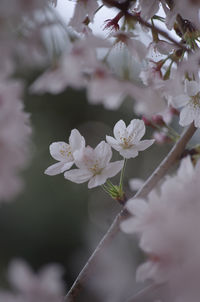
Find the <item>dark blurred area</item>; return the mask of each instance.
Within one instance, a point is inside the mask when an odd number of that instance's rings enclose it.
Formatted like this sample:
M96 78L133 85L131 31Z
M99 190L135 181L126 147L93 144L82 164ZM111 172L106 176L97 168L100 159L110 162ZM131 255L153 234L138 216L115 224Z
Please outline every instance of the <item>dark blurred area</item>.
M127 124L134 118L131 100L125 101L119 111L107 111L101 105L95 106L88 104L85 91L74 91L68 88L64 93L57 95L46 94L42 96L31 95L27 93L25 97L25 110L30 113L33 130L31 151L31 162L23 174L24 182L24 190L13 202L1 204L0 215L0 229L1 247L0 251L1 271L5 274L9 261L14 258L23 258L36 270L48 263L61 263L65 270L66 292L70 286L83 265L92 252L95 245L106 231L120 207L115 200L111 200L99 187L89 190L86 183L80 185L66 181L62 175L52 177L44 174L44 170L56 161L50 156L49 146L53 141L67 141L72 129L77 128L86 139L86 143L94 147L105 138L106 134L112 135L113 126L119 119L123 119ZM125 179L125 186L129 196L133 195L128 188L128 179L134 177L146 179L167 152L167 147L158 147L154 145L144 152L140 153L139 158L128 160ZM90 300L81 296L80 301L102 301L97 298L94 293L90 293ZM118 155L113 150L113 159L119 159ZM147 131L145 138L151 138L151 132ZM112 181L117 183L119 179L119 174ZM142 256L138 254L138 259Z

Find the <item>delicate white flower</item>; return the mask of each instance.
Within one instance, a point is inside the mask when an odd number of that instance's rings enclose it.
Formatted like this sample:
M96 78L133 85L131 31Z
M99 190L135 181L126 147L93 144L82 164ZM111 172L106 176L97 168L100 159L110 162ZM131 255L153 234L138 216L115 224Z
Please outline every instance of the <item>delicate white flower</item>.
M104 184L108 178L110 178L114 176L122 169L123 165L123 161L118 161L110 163L112 155L111 147L103 141L98 144L96 148L94 149L88 146L79 151L74 153L75 163L79 169L75 169L65 172L64 177L67 179L76 183L81 183L89 181L88 188L92 188Z
M133 119L130 123L126 128L125 122L121 120L116 123L113 130L115 138L114 138L110 136L106 136L106 138L107 142L125 158L133 158L137 156L139 151L143 151L149 147L153 144L155 140L154 139L150 140L141 140L145 133L145 125L143 121L138 119Z
M71 132L69 139L69 144L68 144L64 142L55 142L50 145L50 152L51 156L59 162L49 167L45 170L45 174L50 175L56 175L62 173L67 170L71 168L74 163L74 157L73 155L75 151L80 150L80 149L85 147L85 140L83 136L81 136L81 135L77 129L73 129Z
M200 250L200 236L198 231L200 228L200 222L199 218L200 212L200 204L199 200L200 190L199 182L200 172L200 161L194 168L190 157L183 159L176 175L172 177L168 177L161 186L159 191L152 191L146 200L140 199L132 199L127 202L127 209L133 216L122 222L121 227L124 232L129 233L138 233L140 240L140 247L148 256L147 261L138 268L137 277L139 281L150 279L157 283L167 282L173 301L195 302L199 300L200 292L199 284L200 272L199 258Z
M180 113L180 120L179 122L181 126L186 126L190 124L193 120L196 127L200 127L200 84L195 81L188 81L186 78L185 83L185 93L171 98L171 102L173 106L177 108L182 107L183 107Z

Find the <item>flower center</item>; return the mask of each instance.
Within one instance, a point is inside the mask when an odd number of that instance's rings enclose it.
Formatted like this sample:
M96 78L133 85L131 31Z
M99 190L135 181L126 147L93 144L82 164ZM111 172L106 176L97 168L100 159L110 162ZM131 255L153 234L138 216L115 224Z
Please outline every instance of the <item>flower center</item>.
M132 142L131 144L133 137L133 135L131 135L127 137L120 137L120 139L122 143L120 144L123 149L127 149L133 146Z
M191 102L194 108L200 108L200 93L197 94L191 98Z
M68 159L73 160L73 157L72 152L70 146L60 149L60 154L64 157Z
M102 170L99 166L99 164L97 160L96 160L94 164L89 168L89 172L90 171L94 174L92 175L97 175L101 173Z

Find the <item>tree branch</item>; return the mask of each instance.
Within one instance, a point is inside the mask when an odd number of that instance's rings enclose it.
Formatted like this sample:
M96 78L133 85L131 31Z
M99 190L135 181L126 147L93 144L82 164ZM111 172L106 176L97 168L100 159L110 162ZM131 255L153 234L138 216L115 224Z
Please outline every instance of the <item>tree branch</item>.
M185 51L189 51L189 49L184 46L184 45L177 41L173 38L165 31L156 26L149 23L141 18L139 13L130 13L128 10L128 6L126 5L125 7L124 3L118 3L117 1L113 0L103 0L103 3L116 8L120 9L124 14L124 16L126 16L140 23L141 25L153 30L171 42L179 48Z
M196 129L192 123L182 134L180 138L174 146L166 157L152 174L147 180L141 189L135 194L134 198L145 198L148 194L156 185L174 163L178 159L179 159L184 150L187 143L193 135ZM124 207L119 214L115 218L112 224L100 242L79 274L71 288L65 298L65 301L69 302L73 302L75 298L78 294L81 288L83 283L89 276L89 274L94 265L97 258L102 249L109 243L110 243L119 230L119 225L121 221L129 215L126 209Z

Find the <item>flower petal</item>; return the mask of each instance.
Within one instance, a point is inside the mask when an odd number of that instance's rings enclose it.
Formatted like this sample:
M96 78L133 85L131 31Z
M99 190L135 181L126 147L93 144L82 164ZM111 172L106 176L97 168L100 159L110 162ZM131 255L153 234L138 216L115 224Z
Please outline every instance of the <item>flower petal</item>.
M57 163L52 165L46 169L44 173L51 176L57 175L63 172L64 172L63 169L65 163L61 162L59 162Z
M102 173L103 174L98 174L93 176L90 180L88 184L88 188L90 189L101 185L105 183L107 179L107 176L106 175Z
M64 173L64 177L69 180L76 183L82 183L88 181L93 175L92 173L87 170L81 169L75 169L68 171Z
M69 143L72 151L73 152L82 148L83 147L85 147L85 140L83 136L82 137L80 133L77 129L73 129L71 132L69 139Z
M95 151L96 158L98 159L100 165L99 166L103 168L108 164L112 156L112 151L110 145L108 144L104 141L100 142L97 146L94 151Z
M64 142L55 142L51 144L49 148L50 149L50 153L53 158L59 161L72 161L73 159L73 155L72 157L70 145Z
M125 136L124 135L124 133L126 129L126 125L123 120L119 120L115 125L113 131L114 135L117 140L121 142L121 137Z
M137 151L143 151L152 145L155 141L155 139L150 139L152 140L145 140L138 142L138 144L136 146Z
M186 93L190 96L194 96L200 91L200 87L199 83L198 83L195 81L189 81L186 79L185 83Z
M189 99L188 95L178 95L180 96L173 97L171 98L171 102L174 107L177 108L187 105L189 101Z
M110 136L106 136L107 143L113 148L118 151L121 150L121 146L120 146L118 141L114 138Z
M194 119L194 111L190 105L189 104L181 110L180 115L180 119L179 124L182 126L186 126L190 124Z
M132 147L128 149L122 149L119 151L120 155L127 159L134 158L137 156L138 156L138 152L136 148L135 147L134 145L133 147Z
M121 161L117 161L110 163L103 169L102 174L106 176L106 178L110 178L115 176L115 175L119 173L119 171L123 168L124 162L123 160L119 160Z
M128 134L133 136L132 142L133 140L133 142L138 141L144 136L145 132L145 125L143 120L137 119L133 119L130 123L130 124L127 128Z

